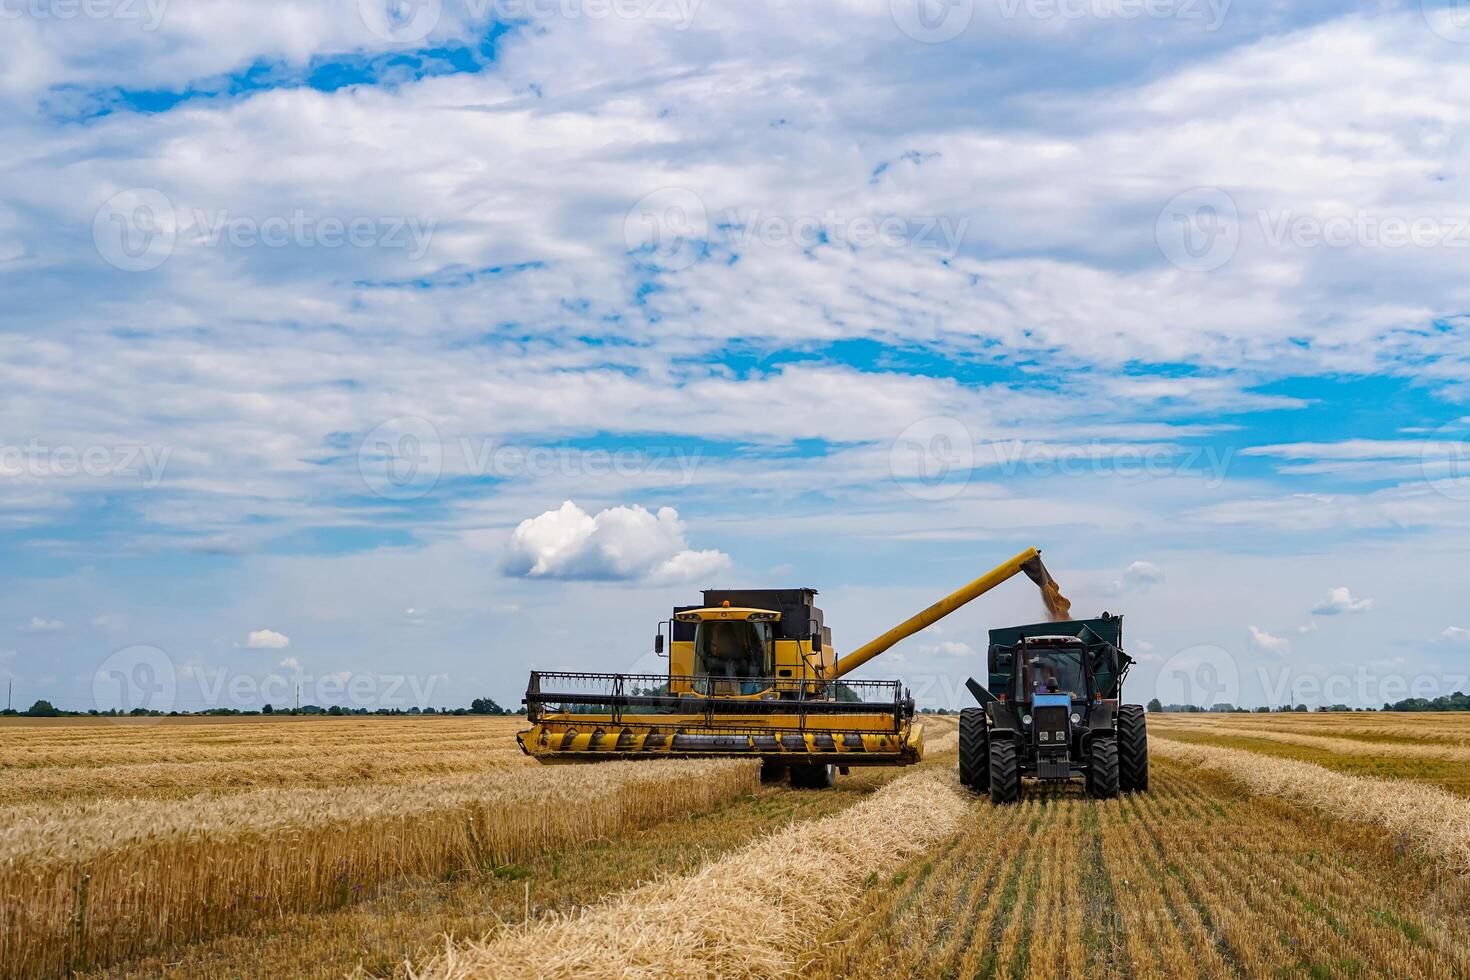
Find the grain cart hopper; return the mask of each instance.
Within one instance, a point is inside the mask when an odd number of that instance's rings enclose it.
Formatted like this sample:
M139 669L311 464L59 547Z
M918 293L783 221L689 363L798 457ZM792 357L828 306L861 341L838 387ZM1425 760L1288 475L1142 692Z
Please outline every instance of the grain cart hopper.
M990 630L988 689L969 679L968 686L981 705L961 711L959 768L961 781L976 792L987 792L996 804L1019 800L1022 776L1046 780L1066 780L1081 776L1090 797L1113 798L1120 793L1148 790L1148 757L1145 714L1141 705L1120 705L1122 682L1132 661L1122 650L1122 617L1104 613L1101 618L1040 624Z
M922 757L922 725L913 722L914 702L899 681L852 680L847 675L885 651L1022 571L1040 586L1049 604L1065 603L1035 549L1029 549L843 657L837 656L814 590L705 590L701 605L675 607L670 618L659 624L654 649L669 659L667 675L532 671L525 700L530 728L516 736L524 752L545 763L664 757L744 757L761 759L767 778L788 775L793 787L822 788L832 785L837 770L852 766L913 764Z

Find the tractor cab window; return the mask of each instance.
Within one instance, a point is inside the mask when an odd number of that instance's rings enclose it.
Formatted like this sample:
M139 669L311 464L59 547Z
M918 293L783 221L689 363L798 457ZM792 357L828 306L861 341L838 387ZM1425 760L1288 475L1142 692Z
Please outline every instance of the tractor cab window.
M1083 662L1083 651L1079 648L1058 648L1041 650L1029 653L1026 668L1026 690L1030 693L1059 693L1068 694L1075 698L1087 697L1085 672Z
M697 626L695 640L695 674L711 679L711 694L759 694L763 685L739 682L747 679L769 677L769 652L771 648L771 623L740 621L703 621Z

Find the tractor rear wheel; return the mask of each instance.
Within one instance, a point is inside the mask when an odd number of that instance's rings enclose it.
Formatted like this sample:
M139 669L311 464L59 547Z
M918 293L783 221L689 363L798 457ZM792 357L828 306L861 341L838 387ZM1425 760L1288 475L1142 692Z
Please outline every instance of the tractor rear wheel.
M1089 796L1098 799L1115 799L1119 794L1119 769L1118 748L1116 739L1110 735L1100 735L1093 738L1091 742L1089 764L1086 775L1086 789Z
M1149 787L1149 767L1145 712L1141 705L1123 705L1119 711L1118 739L1119 775L1120 790L1124 792L1146 792Z
M965 708L961 711L959 729L959 779L963 785L976 792L986 792L990 787L989 735L984 708Z
M835 784L836 770L835 765L809 764L791 765L789 778L791 787L795 789L825 789L830 788Z
M1017 744L1013 738L998 738L989 741L989 793L992 804L1010 804L1019 801L1021 782Z

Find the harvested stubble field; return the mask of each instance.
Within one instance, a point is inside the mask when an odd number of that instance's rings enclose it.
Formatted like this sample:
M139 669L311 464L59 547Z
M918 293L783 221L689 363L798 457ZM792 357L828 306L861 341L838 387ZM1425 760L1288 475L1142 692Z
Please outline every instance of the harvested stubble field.
M1155 762L1151 793L1099 804L1073 786L1028 786L1023 804L999 810L961 790L954 777L954 720L928 719L929 758L915 770L856 770L828 793L759 785L749 763L661 762L542 768L518 762L507 723L480 719L4 729L0 793L11 801L0 829L5 915L0 966L7 975L189 976L680 977L1470 976L1470 799L1452 770L1470 742L1470 716L1150 716ZM61 791L46 804L15 790L12 777L63 769L92 770L103 790ZM192 766L188 779L116 789L168 766ZM285 775L269 782L228 783L230 772L258 773L276 761ZM354 757L372 761L375 775L353 778L331 764ZM142 924L161 901L175 932ZM270 894L242 911L229 896ZM350 889L331 876L346 867Z

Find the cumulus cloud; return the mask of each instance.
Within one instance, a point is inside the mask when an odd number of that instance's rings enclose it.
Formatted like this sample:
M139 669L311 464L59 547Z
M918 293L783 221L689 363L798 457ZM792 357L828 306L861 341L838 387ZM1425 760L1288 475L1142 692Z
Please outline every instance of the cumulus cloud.
M294 657L288 657L281 660L278 664L278 668L291 671L299 671L301 666L299 660Z
M1466 643L1470 643L1470 629L1456 626L1450 626L1443 630L1441 634L1442 638L1453 641Z
M1373 600L1369 598L1356 598L1352 596L1349 588L1344 586L1330 589L1326 596L1311 610L1314 615L1329 616L1347 613L1362 613L1372 608Z
M1164 570L1157 564L1146 561L1134 561L1124 569L1119 579L1114 581L1108 591L1114 593L1121 593L1127 591L1145 591L1165 580Z
M248 634L246 646L252 649L280 649L288 647L290 643L289 637L279 632L269 629L254 630Z
M1253 625L1248 627L1252 640L1258 648L1270 652L1280 654L1290 652L1291 646L1289 639L1274 635Z
M581 580L647 581L657 583L686 582L725 571L730 567L730 557L717 550L691 550L686 541L684 524L673 507L661 507L655 514L638 505L607 508L591 516L570 499L559 508L522 521L512 534L506 565L507 572L518 577Z
M22 624L16 628L17 632L33 634L61 631L64 627L63 621L46 619L42 617L33 617L26 623Z

